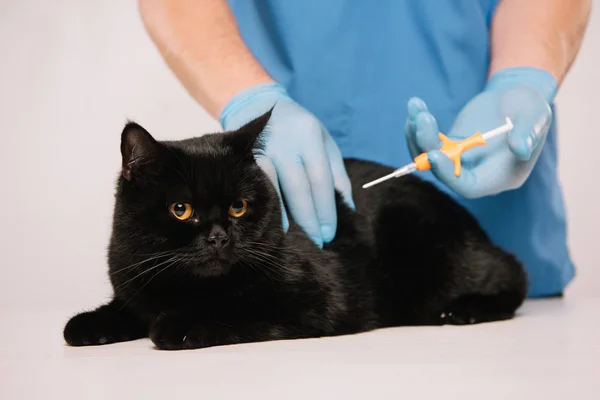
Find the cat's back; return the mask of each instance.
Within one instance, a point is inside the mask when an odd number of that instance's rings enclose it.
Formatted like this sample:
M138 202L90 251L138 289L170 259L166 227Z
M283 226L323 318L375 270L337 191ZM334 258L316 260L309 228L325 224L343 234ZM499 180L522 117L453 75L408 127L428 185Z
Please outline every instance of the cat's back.
M344 163L352 185L352 193L357 212L372 221L381 214L382 209L392 207L411 210L432 219L447 218L452 222L468 228L480 231L478 224L468 211L448 195L440 190L431 183L421 179L414 174L408 175L395 179L390 179L368 189L363 189L363 185L374 180L391 173L395 169L373 162L355 159L345 159Z

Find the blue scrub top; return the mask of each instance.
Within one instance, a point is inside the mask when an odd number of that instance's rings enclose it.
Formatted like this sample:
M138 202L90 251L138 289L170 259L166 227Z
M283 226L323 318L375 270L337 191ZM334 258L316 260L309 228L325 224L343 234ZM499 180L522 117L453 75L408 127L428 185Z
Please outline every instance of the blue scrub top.
M407 115L406 105L410 97L417 96L425 101L436 118L442 132L448 132L460 109L484 88L489 67L489 38L490 20L498 0L402 0L370 1L348 0L229 0L243 39L253 54L274 79L286 87L292 98L315 114L329 130L345 156L374 161L396 168L412 161L405 139L404 128ZM529 179L520 189L481 199L469 200L450 194L473 213L494 242L514 254L524 262L529 275L531 297L560 294L575 274L567 248L565 211L557 173L556 127L552 125L542 153ZM449 192L429 171L419 175Z

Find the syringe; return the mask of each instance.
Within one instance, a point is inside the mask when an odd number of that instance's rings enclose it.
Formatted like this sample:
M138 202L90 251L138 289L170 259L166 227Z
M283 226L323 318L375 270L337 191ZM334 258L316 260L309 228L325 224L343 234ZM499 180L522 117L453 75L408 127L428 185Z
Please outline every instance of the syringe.
M458 141L453 141L440 132L438 137L442 143L441 151L454 162L455 170L455 176L460 176L461 165L460 158L463 152L479 145L486 145L488 140L511 131L513 127L512 121L506 116L506 123L503 125L482 134L479 130L471 137ZM391 173L368 183L364 184L361 188L365 189L371 187L387 180L400 177L418 171L430 170L431 166L429 162L427 153L422 153L415 158L414 162L397 169Z

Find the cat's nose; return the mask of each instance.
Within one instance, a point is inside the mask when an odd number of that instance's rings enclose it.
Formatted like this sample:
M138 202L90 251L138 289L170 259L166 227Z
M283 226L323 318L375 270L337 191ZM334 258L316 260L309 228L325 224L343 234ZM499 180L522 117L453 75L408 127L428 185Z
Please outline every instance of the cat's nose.
M229 239L227 236L221 235L215 235L207 238L207 242L211 245L217 249L223 248L227 243L228 243Z
M220 226L216 226L211 229L211 231L206 239L207 242L216 249L220 249L224 247L229 243L229 239L225 231Z

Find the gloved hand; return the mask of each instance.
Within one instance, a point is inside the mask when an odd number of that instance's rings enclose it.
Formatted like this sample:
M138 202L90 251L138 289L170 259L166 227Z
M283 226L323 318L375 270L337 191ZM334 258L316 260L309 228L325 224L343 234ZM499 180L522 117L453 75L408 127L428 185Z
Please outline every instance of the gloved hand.
M276 83L260 84L244 91L232 98L224 108L220 117L220 123L225 130L234 130L264 113L274 106L270 121L267 126L264 155L257 157L257 162L269 177L280 195L283 195L293 218L319 247L335 238L337 223L337 217L334 193L334 187L338 189L348 204L354 208L350 181L345 168L341 152L328 132L315 116L292 100L282 86ZM289 220L283 207L282 220L285 232L289 227Z
M540 154L552 121L552 112L550 106L557 91L557 82L548 72L538 69L526 67L502 69L490 78L483 92L472 99L460 112L447 136L452 139L464 139L479 131L483 133L504 124L507 116L515 126L509 134L491 139L486 146L475 147L465 152L461 157L462 169L459 177L454 176L454 166L450 159L438 150L442 147L438 137L438 127L435 119L423 101L417 98L410 99L408 106L408 118L406 126L406 134L410 151L413 157L423 152L429 152L428 158L435 176L455 192L467 198L476 198L495 194L520 187L529 176Z

